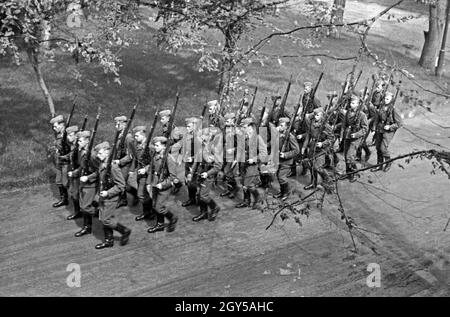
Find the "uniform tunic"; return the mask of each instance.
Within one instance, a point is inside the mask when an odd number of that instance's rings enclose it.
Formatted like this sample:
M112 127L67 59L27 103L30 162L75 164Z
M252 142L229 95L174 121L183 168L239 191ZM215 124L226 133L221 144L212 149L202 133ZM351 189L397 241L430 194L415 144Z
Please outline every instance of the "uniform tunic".
M390 158L390 153L388 147L393 138L396 131L401 127L403 123L401 118L392 104L386 106L382 104L379 109L376 111L376 115L374 120L375 134L375 143L378 155L386 158ZM384 127L387 125L391 126L389 130L385 130Z

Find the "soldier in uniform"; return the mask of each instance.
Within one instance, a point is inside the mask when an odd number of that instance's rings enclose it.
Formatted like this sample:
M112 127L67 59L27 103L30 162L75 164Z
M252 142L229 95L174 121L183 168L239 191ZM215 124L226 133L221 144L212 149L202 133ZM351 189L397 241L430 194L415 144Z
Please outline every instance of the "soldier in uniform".
M223 175L225 183L227 187L226 191L220 194L221 197L228 197L232 200L235 196L235 194L237 187L236 177L237 175L237 165L236 156L237 136L238 130L235 125L235 113L226 113L225 116L225 140L224 144L225 148L224 156L225 158L223 166Z
M220 107L219 102L216 100L212 100L207 103L209 116L208 114L208 126L212 127L216 127L222 130L225 128L225 123L224 118L221 117L219 113Z
M109 142L104 142L97 145L95 148L96 155L99 161L98 180L99 184L98 188L99 204L99 219L103 226L104 236L104 241L101 243L96 245L95 248L98 249L113 247L114 243L113 231L117 230L121 235L120 245L124 245L128 243L131 232L131 230L117 221L117 214L119 210L117 206L120 194L125 190L125 180L120 168L115 163L108 165L108 159L111 154L111 148Z
M213 181L222 167L223 153L223 146L222 135L220 131L217 127L210 127L203 130L202 138L201 156L200 160L196 161L193 166L193 170L187 177L193 178L193 173L197 173L197 181L198 203L200 207L200 214L192 219L195 223L207 218L210 221L214 221L220 209L211 194Z
M185 136L183 137L181 151L183 159L185 163L185 169L186 183L188 191L188 200L182 203L183 208L184 207L192 205L196 203L197 190L196 181L195 182L196 175L192 175L192 179L188 177L192 170L195 159L195 149L199 149L200 145L198 137L198 128L201 127L201 119L195 117L191 117L186 119L186 128L187 132Z
M164 230L165 226L164 221L166 217L168 221L167 232L171 232L174 231L178 219L166 205L167 201L169 201L170 189L173 185L173 181L176 176L175 173L175 162L171 155L167 155L167 160L163 162L164 155L168 141L168 139L162 136L158 136L153 139L154 151L148 171L147 183L146 187L149 194L152 199L153 208L157 214L157 220L156 224L148 229L149 234Z
M271 112L270 110L262 121L267 122L266 126L270 125L268 124L278 125L279 118L283 117L287 117L289 118L291 117L289 113L286 110L286 108L283 112L281 108L281 103L282 99L281 95L274 95L273 97L272 95L273 108Z
M392 92L386 92L383 103L380 106L376 113L374 124L375 132L374 136L377 153L377 165L382 164L370 170L374 172L382 170L386 172L390 169L392 162L384 164L384 169L382 163L390 160L389 145L393 138L396 132L403 124L402 120L395 108Z
M323 183L326 187L330 178L326 169L325 168L326 162L326 157L331 149L331 146L334 142L332 127L325 121L323 108L316 108L314 111L314 116L310 123L306 137L301 151L303 155L308 147L308 156L313 172L311 184L304 187L305 190L309 190L316 187L318 182L316 177L320 175Z
M116 159L113 160L113 163L119 166L121 170L126 183L127 184L129 173L132 172L132 168L133 158L135 154L134 139L129 131L125 138L125 141L120 148L120 145L116 150ZM126 116L119 116L114 118L117 130L122 132L119 135L119 140L122 138L128 121ZM125 206L128 204L127 197L127 191L129 191L136 195L136 193L128 187L123 192L119 198L119 203L118 207Z
M304 91L302 99L302 103L303 107L305 107L306 114L312 114L314 110L315 109L321 107L321 104L318 98L314 96L314 98L312 98L313 88L313 83L309 82L304 82L303 87L304 85Z
M133 133L136 144L135 145L136 150L135 165L135 169L137 173L137 182L138 186L137 191L137 196L142 206L142 214L136 216L135 220L140 221L150 217L152 212L152 202L149 194L146 189L146 182L148 175L148 170L151 157L153 151L149 147L145 149L147 139L145 126L137 126L133 129Z
M372 99L370 101L376 109L378 109L383 101L384 96L383 96L385 84L381 79L380 81L378 81L375 87L375 90L372 95Z
M360 146L358 147L356 157L357 155L356 161L362 161L362 151L366 152L364 160L367 162L370 158L372 153L367 143L367 138L369 134L373 129L373 121L376 111L375 106L368 100L370 96L370 92L368 90L362 100L363 104L363 110L366 115L368 123L368 129L366 133L362 138ZM364 94L364 90L360 91L361 96Z
M60 200L52 205L55 208L63 206L68 205L68 193L67 189L69 184L67 175L68 163L63 161L59 159L60 156L66 154L69 150L69 145L63 139L65 128L65 123L64 118L61 114L49 120L55 133L54 149L55 153L54 156L54 160L56 171L56 175L55 182L58 188L60 196Z
M255 208L261 201L261 195L258 188L261 182L259 175L259 164L267 162L267 147L261 136L257 134L255 123L252 118L246 118L241 123L244 135L244 142L238 142L237 157L239 164L240 175L242 179L243 197L243 201L236 206L236 208L241 208L250 207ZM251 198L253 195L253 204L251 204Z
M283 117L279 119L279 123L277 128L279 133L279 163L277 173L277 178L280 185L280 192L273 197L277 198L286 199L290 193L289 186L287 179L292 164L294 159L300 152L298 143L295 137L292 133L289 133L286 148L283 149L284 141L286 137L286 131L288 128L290 120L288 117Z
M349 110L346 111L343 124L342 137L344 141L344 154L346 165L346 172L349 173L357 170L356 161L356 152L362 141L362 138L366 135L368 128L368 124L366 115L360 108L360 100L358 96L352 94ZM351 174L349 177L350 183L356 181L357 174Z
M78 159L78 150L76 133L78 132L78 126L71 126L66 128L67 140L70 145L70 152L64 156L60 156L60 160L68 164L69 189L69 195L72 200L73 206L73 214L67 216L66 220L72 220L78 218L82 216L80 211L79 196L79 177L73 177L71 172L79 167L80 163Z
M77 133L79 155L78 156L78 167L69 173L69 177L75 178L79 178L80 182L79 186L80 188L79 194L80 210L83 215L83 226L81 230L75 233L76 238L84 235L92 232L92 217L97 213L97 205L94 201L96 193L98 173L98 164L93 157L87 157L88 153L89 140L91 136L91 131L82 131Z

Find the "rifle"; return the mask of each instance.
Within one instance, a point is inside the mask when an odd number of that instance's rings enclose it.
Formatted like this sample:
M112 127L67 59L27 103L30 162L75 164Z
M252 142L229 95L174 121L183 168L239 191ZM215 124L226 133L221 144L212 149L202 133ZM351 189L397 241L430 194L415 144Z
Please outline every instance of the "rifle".
M275 98L273 102L272 106L269 111L267 119L268 121L266 125L268 126L268 124L270 120L273 116L273 114L276 103L278 99L279 98Z
M287 101L287 100L290 90L292 83L292 74L291 74L286 90L281 103L280 106L280 114L283 115L284 113L285 108Z
M266 106L267 97L265 97L263 106L261 112L259 119L257 123L257 131L259 131L259 127L261 126L264 115L265 114Z
M114 157L117 144L119 138L120 132L118 129L115 134L113 146L112 146L110 155L109 155L106 166L106 171L103 175L103 176L100 180L100 182L102 190L108 190L114 186L114 181L111 174L111 168L113 157Z
M89 116L85 115L81 129L81 131L84 131L86 127L87 123L88 117Z
M251 115L253 107L255 102L256 96L258 89L258 87L255 87L255 90L253 96L252 101L247 111L246 116L247 117L249 117Z
M119 159L124 156L123 155L124 148L127 135L134 117L138 103L137 101L136 103L133 107L131 114L126 126L123 131L123 133L118 144L117 151L116 149L115 155L115 159Z
M143 156L142 160L143 165L149 164L150 162L150 151L149 149L151 140L157 123L158 116L159 110L159 106L156 110L154 117L150 130L147 136L146 141L143 152Z
M69 115L65 124L65 128L64 129L61 143L62 147L62 152L64 152L59 154L61 155L65 155L70 152L70 146L71 145L67 144L67 135L66 128L69 127L72 119L76 104L74 101Z
M296 106L294 114L290 120L289 125L286 131L285 132L285 138L284 138L281 150L281 152L285 152L287 146L289 142L290 134L291 131L295 121L296 115L301 105L302 96L304 96L301 93L300 98L298 103ZM309 102L309 95L308 97L307 96Z
M159 184L162 180L164 169L167 164L167 162L169 151L169 145L168 147L169 142L167 142L167 145L164 151L163 157L158 173L158 182ZM174 120L179 100L179 93L177 90L176 99L176 100L173 108L171 117L169 121L168 132L169 137L171 136ZM151 180L151 184L153 184L153 177L154 173L152 173ZM156 197L151 197L156 200L158 196L156 194Z
M245 102L245 98L247 94L246 90L245 92L244 90L244 94L240 104L239 109L237 113L237 118L236 125L239 125L242 119L242 115L241 115L243 107Z
M89 171L88 172L88 167L91 156L92 151L95 137L97 132L100 114L100 107L99 107L94 126L89 142L85 157L82 163L81 175L84 176L88 175Z
M355 79L355 83L354 81L352 87L353 89L357 86L357 82L358 83L360 78L362 74L362 70L361 69L358 75L356 81Z

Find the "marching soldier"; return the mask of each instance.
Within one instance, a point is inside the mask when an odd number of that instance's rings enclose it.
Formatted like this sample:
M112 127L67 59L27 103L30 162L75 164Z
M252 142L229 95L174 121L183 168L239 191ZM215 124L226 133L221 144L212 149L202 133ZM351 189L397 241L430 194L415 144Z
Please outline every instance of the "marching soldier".
M78 132L78 126L71 126L66 128L67 140L70 145L70 152L66 155L60 157L61 160L68 163L69 190L69 195L72 200L74 210L73 213L65 218L68 220L72 220L78 218L82 216L80 211L79 196L79 177L72 177L72 171L78 168L80 164L78 157L79 155L78 150L76 133Z
M93 157L87 157L88 153L89 140L91 136L91 131L82 131L77 133L78 145L79 152L78 159L78 167L69 173L69 177L74 178L79 178L80 182L79 186L80 186L79 198L80 204L80 210L83 216L83 226L81 230L75 233L76 238L84 235L92 233L92 217L97 213L97 205L94 201L96 193L97 182L98 174L97 163Z
M54 158L54 162L56 170L56 177L55 182L58 188L60 196L60 200L52 205L55 208L63 206L68 205L68 193L67 189L68 185L68 179L67 175L68 163L60 160L59 156L67 153L68 143L63 141L63 137L65 128L65 123L64 118L61 114L49 120L55 133L55 139L53 147L55 151Z
M364 160L367 162L370 158L372 153L367 143L367 138L369 135L370 131L373 131L373 123L376 112L375 106L368 100L370 96L370 92L367 91L362 101L363 103L363 110L366 115L368 123L368 128L366 132L366 135L362 138L360 146L358 147L356 157L357 155L356 161L362 161L362 151L366 152ZM360 93L362 95L364 94L364 90L361 90Z
M299 146L295 136L291 133L288 134L288 140L286 148L283 149L283 146L290 119L286 117L279 118L278 130L279 134L279 164L277 172L277 178L280 185L280 192L273 197L277 198L286 199L290 193L289 186L287 179L293 160L299 153Z
M237 137L238 130L235 125L235 113L227 113L225 116L225 140L224 144L225 148L224 156L225 158L224 162L223 167L224 180L227 187L226 191L220 194L221 197L227 197L231 199L235 198L235 193L237 188L237 184L236 179L237 173L236 148L238 142Z
M312 114L314 110L315 109L321 107L321 104L318 98L314 96L314 98L312 98L313 88L313 83L311 82L304 82L303 87L304 85L304 93L302 99L302 103L303 107L305 107L306 114Z
M148 170L152 152L149 146L146 150L145 147L147 139L145 126L137 126L133 129L133 133L136 144L135 143L136 153L135 162L136 166L135 167L137 174L137 196L142 206L142 214L136 216L135 220L140 221L150 217L152 210L152 201L146 188L146 180L148 176Z
M112 156L110 144L107 141L99 144L95 147L95 151L99 160L98 180L99 184L98 188L99 202L99 219L103 225L104 237L104 241L101 243L96 245L95 248L98 249L113 247L114 243L113 231L117 230L121 235L120 245L124 245L128 243L131 232L131 230L117 221L116 217L119 210L117 207L117 203L122 192L125 191L125 180L120 168L115 164L110 164L108 167L108 159L111 154Z
M326 161L326 157L331 149L331 145L334 143L333 136L332 127L325 121L323 108L316 108L314 111L314 116L310 123L304 144L301 150L303 155L308 148L308 156L313 172L311 184L304 187L305 190L309 190L315 188L317 185L317 176L320 175L322 179L323 185L327 186L330 178L325 168Z
M200 145L198 137L198 128L201 127L201 119L195 117L191 117L186 119L186 128L187 132L185 136L183 137L181 150L184 163L185 161L185 169L186 183L188 191L188 200L182 203L183 208L184 207L192 205L196 203L197 187L195 183L195 179L196 175L192 175L192 178L189 178L188 176L192 170L195 159L195 150L200 148Z
M374 172L382 170L386 172L390 169L392 162L384 164L384 169L382 163L390 160L389 145L393 138L396 132L403 124L402 120L395 108L392 92L386 92L383 103L380 106L376 113L374 124L375 130L375 134L374 136L377 153L377 165L381 164L370 171Z
M225 128L225 123L224 118L221 117L219 113L220 107L219 102L216 100L212 100L207 103L209 116L208 117L208 126L212 127L216 127L222 130Z
M368 124L366 115L360 108L360 100L358 96L352 94L350 105L350 109L345 114L343 126L342 137L344 141L344 154L346 165L346 172L349 173L357 170L356 161L356 153L359 146L362 141L362 138L366 135L368 128ZM355 177L359 174L351 174L349 177L350 182L356 181Z
M272 111L269 111L267 115L263 120L263 121L268 123L267 125L269 124L278 125L279 118L283 117L287 117L290 118L290 115L286 110L282 111L281 106L280 108L282 99L281 95L275 95L271 97L273 104L274 102Z
M222 167L223 152L222 135L217 127L211 127L204 130L201 137L202 141L201 156L200 160L195 162L193 166L193 171L187 176L193 178L195 172L197 175L197 181L198 203L200 207L200 214L192 219L195 223L207 218L210 221L214 221L220 209L211 194L212 188L212 184L215 178Z
M261 136L258 135L256 129L254 120L251 118L246 118L241 122L244 134L244 142L238 142L238 156L240 175L242 179L243 195L243 201L236 206L236 208L241 208L250 207L255 208L261 201L261 195L258 188L261 182L259 175L259 171L258 167L260 163L267 163L267 147ZM253 204L251 204L251 198L253 195Z
M372 98L370 101L377 110L383 102L384 95L383 97L385 83L381 80L377 82L374 93L372 94Z
M125 141L120 148L120 145L116 150L116 158L118 159L113 160L113 163L119 166L122 172L124 178L127 184L129 173L132 169L133 158L135 154L134 140L132 134L128 133L125 138ZM122 132L119 135L119 141L123 136L123 134L128 121L126 116L119 116L114 118L117 130ZM128 205L127 196L127 190L124 190L119 199L118 207L126 206ZM128 191L130 191L128 187Z
M157 220L156 224L148 229L148 233L154 233L159 231L163 231L166 226L163 219L167 218L168 222L166 232L170 232L174 231L178 219L166 205L167 201L169 201L170 189L173 185L173 181L175 177L175 162L171 156L172 155L167 155L167 161L163 161L168 139L162 136L153 138L154 151L148 171L147 183L146 187L149 194L152 199L153 208L157 214Z

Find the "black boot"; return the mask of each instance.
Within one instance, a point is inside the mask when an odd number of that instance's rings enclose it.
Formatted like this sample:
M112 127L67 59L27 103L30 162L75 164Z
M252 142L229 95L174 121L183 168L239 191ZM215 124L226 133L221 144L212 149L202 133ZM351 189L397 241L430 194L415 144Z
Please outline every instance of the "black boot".
M254 188L250 190L250 192L253 197L252 209L255 209L261 202L261 198L257 188Z
M274 197L279 199L283 199L283 200L287 198L289 194L289 184L287 183L283 183L281 184L280 185L280 192L275 195L274 196Z
M69 204L68 199L68 195L67 188L61 185L58 185L58 187L60 195L60 200L52 205L55 209L56 208L67 205Z
M250 192L248 190L244 190L243 193L243 201L235 206L237 208L242 208L249 207L250 205Z
M363 147L365 154L365 159L364 159L366 163L370 158L372 153L371 152L369 148L365 143Z
M128 228L119 223L117 223L115 230L119 232L122 236L121 235L120 245L125 245L128 243L131 232L131 229Z
M382 166L383 160L383 156L382 156L378 154L377 155L377 165L380 165L378 166L373 168L369 171L375 172L383 170L383 164Z
M75 237L80 237L84 235L92 233L92 217L91 215L87 213L83 213L83 226L81 230L75 233Z
M390 163L385 163L384 165L383 172L388 172L390 169L392 165L392 162L388 162ZM391 159L391 158L387 156L382 159L384 159L384 163L385 162Z
M186 207L192 205L196 203L196 188L191 188L189 185L188 187L188 191L189 199L181 204L183 205L181 206Z
M287 176L288 177L293 177L297 175L296 168L296 163L294 162Z
M305 176L307 172L308 168L307 164L303 162L302 163L302 170L300 174L300 176Z
M208 212L208 221L214 221L217 216L217 215L220 210L220 208L213 199L210 199L210 201L208 204L208 205L210 209Z
M135 217L136 222L137 221L141 221L147 218L150 218L152 209L152 203L143 203L142 206L142 214Z
M79 200L73 199L72 200L74 208L74 213L66 217L68 218L65 219L69 220L73 220L82 217L82 214L80 210Z
M166 231L168 232L172 232L175 230L176 224L178 220L178 218L171 212L169 211L168 210L164 216L168 219L169 223L168 223Z
M208 216L207 211L207 206L205 202L203 201L199 201L200 210L200 214L192 218L192 221L197 222L201 221L202 220L207 219Z
M113 247L114 244L113 229L105 226L103 227L104 233L104 242L101 243L96 245L95 248L98 249L108 248Z
M151 227L148 228L147 232L150 233L154 233L160 231L164 231L165 226L164 223L164 215L157 213L156 216L157 221L155 225Z

